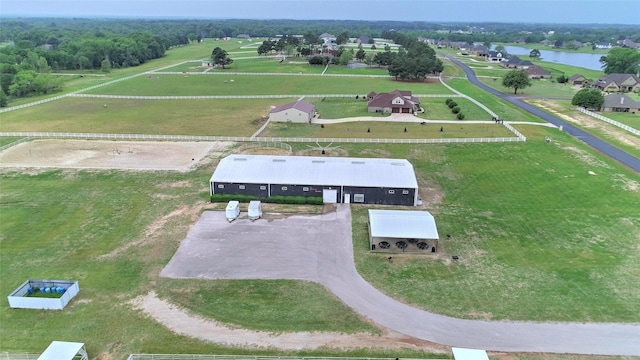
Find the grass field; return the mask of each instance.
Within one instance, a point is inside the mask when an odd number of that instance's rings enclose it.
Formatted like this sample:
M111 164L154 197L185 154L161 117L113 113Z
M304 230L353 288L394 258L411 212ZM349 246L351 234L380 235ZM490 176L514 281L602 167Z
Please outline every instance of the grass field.
M451 240L443 239L438 256L395 256L391 264L384 255L368 253L366 208L353 206L354 246L357 269L369 282L394 298L438 313L467 318L523 320L640 322L640 290L636 283L640 276L639 231L640 177L557 130L536 126L516 126L529 140L525 143L458 145L340 145L347 156L408 158L413 164L426 195L422 197L436 218L441 235L450 234ZM89 353L101 359L120 359L131 353L213 353L317 356L437 357L417 350L326 350L295 352L230 348L175 334L127 303L135 297L155 290L161 297L201 315L248 328L280 332L321 330L380 333L376 328L338 302L319 285L292 281L188 281L164 279L158 276L201 211L216 206L208 202L207 182L216 164L213 159L191 172L73 171L1 171L0 176L0 290L6 295L27 278L55 278L79 280L82 291L63 312L0 309L0 351L38 352L51 340L86 339ZM140 101L69 98L2 114L0 131L52 131L250 136L270 107L296 99ZM268 92L280 94L309 93L361 93L407 88L417 93L446 93L442 85L405 83L369 78L276 77L234 76L234 84L223 84L224 76L206 75L185 77L160 75L156 80L144 76L95 90L100 93L151 95L190 95ZM463 124L439 125L360 123L328 125L324 127L272 124L263 135L280 133L308 135L356 133L371 137L464 136L460 133L503 132L504 126ZM242 51L238 42L210 42L173 49L163 58L136 68L113 71L111 79L207 56L215 46L224 46L230 51ZM448 84L482 102L507 121L542 121L483 92L465 80L453 79ZM339 116L337 106L354 115L358 110L336 101L337 107L320 105L321 114ZM519 359L605 359L556 355L513 355ZM104 80L82 78L73 79L74 88ZM307 150L309 144L292 144L295 151ZM450 255L459 255L460 261L452 264ZM447 68L448 75L460 72Z
M494 124L466 124L462 121L454 124L431 124L388 122L363 121L359 122L328 124L323 127L316 125L289 123L271 123L259 136L270 137L307 137L330 138L359 138L382 139L386 138L395 139L428 139L451 138L480 138L515 137L515 135L503 126Z

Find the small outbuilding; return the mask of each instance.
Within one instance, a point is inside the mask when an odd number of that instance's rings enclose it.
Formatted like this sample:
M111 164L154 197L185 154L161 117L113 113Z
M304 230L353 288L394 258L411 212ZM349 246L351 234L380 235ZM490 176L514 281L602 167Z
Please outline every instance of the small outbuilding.
M87 354L84 343L70 342L57 341L53 341L47 348L38 358L38 360L89 360L88 354Z
M389 252L426 252L433 253L437 252L439 237L434 217L429 212L425 211L383 210L369 209L369 218L370 247L372 251Z
M79 293L79 286L77 281L59 280L27 280L12 292L8 297L8 301L11 308L36 309L57 310L61 310Z
M283 122L306 123L310 123L316 112L314 105L301 100L298 101L278 106L272 109L270 113L269 120L273 122Z

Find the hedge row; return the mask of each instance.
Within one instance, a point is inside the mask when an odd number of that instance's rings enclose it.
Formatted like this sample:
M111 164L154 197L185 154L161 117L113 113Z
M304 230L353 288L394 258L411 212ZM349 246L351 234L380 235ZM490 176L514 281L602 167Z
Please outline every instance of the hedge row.
M211 202L216 203L227 202L235 200L241 203L248 203L254 200L259 200L265 203L294 204L300 204L323 205L323 198L321 197L288 196L274 196L266 198L259 198L255 196L247 195L221 194L213 194L211 197Z

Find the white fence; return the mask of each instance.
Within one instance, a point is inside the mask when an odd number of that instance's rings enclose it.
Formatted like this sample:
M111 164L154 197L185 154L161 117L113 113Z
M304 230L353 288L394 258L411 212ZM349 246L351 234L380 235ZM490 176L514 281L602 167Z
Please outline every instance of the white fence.
M357 96L364 96L357 94L304 94L268 95L204 95L182 96L148 96L126 95L108 95L94 94L74 93L67 96L86 98L123 99L134 100L190 100L213 99L271 99L294 98L299 98L303 97L308 98L354 98ZM454 94L416 94L415 97L424 98L456 98L465 97L464 95Z
M483 104L473 98L462 93L456 90L444 82L441 76L440 75L439 79L442 85L444 86L455 93L460 95L462 97L467 99L471 101L483 109L491 115L496 118L500 118L499 117L498 115Z
M327 357L303 357L281 356L261 356L239 355L209 355L187 354L130 354L127 360L394 360L391 358L371 358ZM413 359L403 358L403 360L430 360L428 359Z
M22 138L16 141L5 145L1 147L0 148L0 152L9 148L15 146L19 144L31 140L27 137L23 138Z
M640 136L640 130L634 128L611 119L597 113L592 112L586 109L581 107L577 107L577 110L588 115L598 119L606 122L615 126L623 129L636 135Z
M394 144L451 144L474 143L489 143L522 142L527 139L521 134L517 137L475 138L450 138L428 139L382 139L360 138L296 138L278 137L274 138L266 137L254 137L207 136L171 135L133 134L108 134L86 133L67 133L45 132L0 132L0 136L13 137L47 138L62 139L78 139L111 140L154 141L223 141L246 142L279 142L312 143L318 142L349 143Z
M4 352L6 353L0 353L0 360L37 360L40 355L38 354L23 353L21 354L8 353Z

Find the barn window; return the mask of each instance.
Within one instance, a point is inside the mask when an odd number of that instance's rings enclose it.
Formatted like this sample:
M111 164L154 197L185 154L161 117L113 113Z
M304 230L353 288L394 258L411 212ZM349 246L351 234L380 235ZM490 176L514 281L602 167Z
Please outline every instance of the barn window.
M388 193L391 194L395 194L395 190L389 190Z
M363 203L364 201L364 194L354 194L353 199L354 202Z
M237 187L241 190L244 190L246 188L245 185L240 185Z
M221 189L224 189L224 185L223 184L219 184L217 187Z
M408 195L409 194L409 190L403 190L402 193L404 195Z
M287 186L282 186L281 189L283 191L287 191L288 187L287 189Z
M303 191L306 192L310 191L309 190L309 187L303 187Z
M266 190L266 186L260 186L260 190Z

